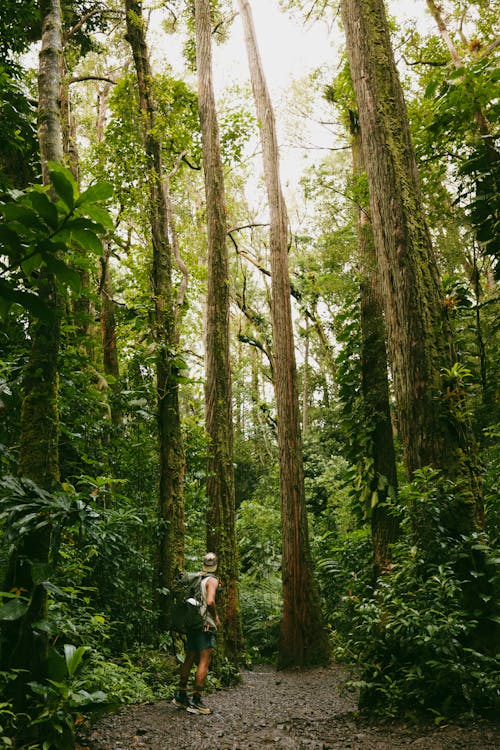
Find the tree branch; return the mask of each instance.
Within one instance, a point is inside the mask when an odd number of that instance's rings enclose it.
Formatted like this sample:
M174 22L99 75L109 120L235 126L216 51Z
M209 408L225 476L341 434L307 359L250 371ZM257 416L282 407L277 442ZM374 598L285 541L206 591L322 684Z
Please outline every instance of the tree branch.
M69 30L65 36L66 41L76 34L89 19L94 16L99 15L107 15L110 17L117 17L122 15L116 11L112 11L104 7L100 8L94 9L86 14Z
M93 80L98 81L106 82L116 86L116 80L103 76L88 75L84 76L72 77L68 82L69 85L75 83Z

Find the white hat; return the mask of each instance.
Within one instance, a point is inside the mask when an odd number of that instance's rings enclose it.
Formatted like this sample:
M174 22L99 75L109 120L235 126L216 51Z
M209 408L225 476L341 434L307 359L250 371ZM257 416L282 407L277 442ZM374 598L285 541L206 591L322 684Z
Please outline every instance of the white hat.
M218 559L216 554L212 552L208 552L203 559L202 570L206 572L216 572L218 564Z

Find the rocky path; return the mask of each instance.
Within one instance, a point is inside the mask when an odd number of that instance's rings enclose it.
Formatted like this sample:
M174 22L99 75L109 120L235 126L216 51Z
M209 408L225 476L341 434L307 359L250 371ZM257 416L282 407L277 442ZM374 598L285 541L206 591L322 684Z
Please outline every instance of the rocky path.
M204 701L214 712L209 716L189 714L166 702L123 707L120 712L101 721L91 732L91 747L95 750L241 750L348 750L390 750L402 748L419 748L423 750L500 750L500 725L477 721L473 725L417 728L400 725L384 725L364 722L355 717L355 697L341 689L346 677L338 666L305 671L277 672L270 667L257 666L254 671L244 672L242 683L236 687L206 696Z

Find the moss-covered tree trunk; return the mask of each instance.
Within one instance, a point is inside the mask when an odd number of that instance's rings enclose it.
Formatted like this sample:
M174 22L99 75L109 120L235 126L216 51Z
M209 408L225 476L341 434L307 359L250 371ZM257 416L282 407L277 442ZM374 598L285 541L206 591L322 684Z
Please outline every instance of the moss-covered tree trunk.
M119 425L122 421L122 411L119 399L119 381L120 371L116 331L115 303L113 297L113 290L109 259L110 255L110 245L104 245L101 260L100 299L100 321L103 361L103 369L106 376L111 376L112 381L111 388L112 393L110 407L113 425Z
M239 0L256 109L260 127L264 171L270 214L270 254L272 289L272 322L274 353L274 382L278 421L278 442L282 523L282 561L283 609L278 660L281 668L325 663L329 658L329 645L321 611L319 593L313 574L308 534L308 524L305 495L300 414L292 319L288 262L288 243L287 214L279 178L279 159L274 114L262 67L249 3L245 0Z
M241 621L237 585L238 569L236 545L233 452L232 401L229 334L229 277L224 179L220 150L219 133L212 78L211 23L209 0L195 0L195 28L199 110L202 140L207 222L208 277L206 319L206 374L205 395L206 427L209 439L206 486L209 503L207 526L207 547L219 555L219 571L223 580L222 621L218 652L235 664L240 661L242 641Z
M387 567L390 559L390 545L397 539L399 524L387 505L387 500L397 493L397 473L389 394L389 375L388 371L385 327L373 235L367 204L358 206L357 225L360 269L361 325L362 346L361 351L361 379L365 425L373 463L373 474L370 490L370 516L374 558L374 571L376 576ZM352 132L353 164L354 174L360 177L364 174L361 149L361 135L358 129Z
M175 351L178 345L178 336L175 323L175 305L173 295L171 275L171 250L168 235L168 221L166 200L163 182L161 143L155 124L155 107L152 73L149 62L141 3L136 0L125 0L127 37L132 49L138 85L140 109L143 123L143 140L148 164L149 206L153 255L152 272L155 309L154 335L157 354L156 366L157 386L157 416L159 440L158 550L155 589L169 588L176 570L184 565L183 505L183 486L185 463L179 406L178 370L175 365ZM160 626L166 625L165 598L159 596Z
M458 531L469 531L482 523L482 497L476 450L468 423L459 371L454 366L455 360L452 334L442 297L437 265L423 211L418 173L410 135L405 103L393 56L383 0L340 0L351 72L358 103L365 166L369 182L371 214L378 263L381 275L385 317L404 458L408 474L426 465L438 468L454 480L460 489L454 522Z
M39 293L51 314L31 322L30 331L32 347L23 382L24 395L22 404L19 461L19 474L30 479L45 490L55 489L59 479L59 458L58 363L61 305L54 278L43 270L39 278ZM4 586L7 590L20 589L29 602L27 613L11 627L6 625L2 647L2 665L22 670L17 681L16 691L21 707L25 698L27 681L44 679L47 673L48 638L46 630L34 627L36 623L43 623L47 614L47 590L40 582L47 579L50 547L50 529L46 526L39 530L27 534L11 556ZM63 162L63 155L60 112L62 40L62 20L59 0L41 0L40 5L42 24L42 42L39 60L38 93L38 132L44 184L50 185L47 161Z

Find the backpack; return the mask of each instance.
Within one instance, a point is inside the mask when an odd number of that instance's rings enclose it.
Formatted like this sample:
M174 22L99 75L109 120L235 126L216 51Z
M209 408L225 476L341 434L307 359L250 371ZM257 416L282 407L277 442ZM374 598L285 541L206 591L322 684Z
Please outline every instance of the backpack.
M203 600L201 582L209 575L198 573L190 573L181 571L173 583L168 597L169 625L171 631L185 633L189 630L203 630L205 626L205 618L206 606Z

